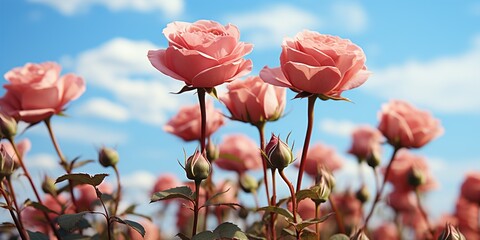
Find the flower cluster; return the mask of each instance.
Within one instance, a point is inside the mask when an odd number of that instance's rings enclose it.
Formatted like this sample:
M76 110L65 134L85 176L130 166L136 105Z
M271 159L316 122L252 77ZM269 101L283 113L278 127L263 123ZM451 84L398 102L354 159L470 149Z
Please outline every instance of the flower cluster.
M167 49L149 50L148 55L151 65L162 73L186 84L177 94L195 90L199 104L183 107L165 124L163 131L199 145L192 154L184 151L183 180L170 173L160 174L150 192L152 210L147 214L137 212L135 203L131 205L124 199L118 166L121 159L116 149L104 146L98 149L98 164L114 172L117 181L104 181L108 174L91 174L78 172L78 167L89 164L92 160L69 159L64 156L56 139L50 119L63 113L69 103L82 95L86 86L82 78L73 74L60 75L60 65L50 62L37 64L29 63L5 73L5 94L0 100L0 190L1 206L9 211L12 223L0 230L0 236L25 239L171 239L172 229L163 229L157 224L166 220L176 222L175 235L182 239L435 239L480 239L480 172L469 172L463 182L454 213L446 215L440 220L434 221L425 207L422 196L439 185L428 167L428 158L415 152L441 135L444 131L439 120L403 100L392 100L384 105L378 113L378 126L360 125L353 130L349 153L358 160L359 179L347 189L337 189L335 175L343 168L346 162L334 147L322 142L311 142L316 100L349 100L341 94L364 84L371 74L366 65L366 56L361 48L349 40L312 31L304 30L292 38L285 38L281 46L280 66L275 68L265 66L257 76L248 76L254 63L244 57L253 50L253 45L240 41L240 30L232 24L224 25L213 21L201 20L193 23L172 22L162 31L169 43ZM28 139L18 140L17 122L31 124L45 123L64 175L53 178L45 176L40 188L30 174L25 158L31 144ZM294 144L273 132L268 143L265 134L266 125L282 119L287 103L287 87L295 93L295 99L307 99L307 126L302 148L294 153ZM248 124L258 130L258 142L243 133L226 134L218 145L212 140L228 119ZM20 176L24 177L34 197L26 201L15 193L17 185L11 183ZM218 94L216 87L226 84L226 92ZM366 174L372 174L376 184L368 184ZM373 217L381 224L371 225ZM383 208L382 214L375 215L379 207ZM183 151L181 146L170 151Z

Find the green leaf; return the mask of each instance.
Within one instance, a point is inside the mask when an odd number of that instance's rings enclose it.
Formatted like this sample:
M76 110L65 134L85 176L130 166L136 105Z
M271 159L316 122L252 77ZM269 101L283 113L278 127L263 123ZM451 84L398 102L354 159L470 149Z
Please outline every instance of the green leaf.
M343 234L336 234L332 236L328 239L331 240L349 240L349 237L347 235Z
M320 218L308 219L298 223L294 225L295 227L298 231L302 231L305 228L311 225L323 222L329 218L329 217L335 213L332 212L325 215Z
M230 189L229 187L228 189L222 192L219 192L215 194L211 197L205 202L204 206L208 206L207 205L209 206L213 204L215 204L211 202L216 198L229 191Z
M49 237L46 235L42 233L37 231L38 232L34 232L27 230L27 234L29 235L30 240L49 240Z
M63 181L68 180L72 181L75 185L78 184L88 184L93 186L97 186L101 184L104 179L109 174L96 174L93 176L90 175L85 173L72 173L70 174L66 174L58 178L57 179L55 183L58 183Z
M317 240L317 236L316 233L310 231L306 231L306 230L302 232L301 233L300 235L302 240Z
M181 198L189 201L194 202L194 194L190 188L186 186L180 186L182 187L178 187L172 188L167 190L154 193L151 199L150 203L168 199Z
M192 237L192 239L190 240L207 240L218 239L214 233L210 231L204 231L202 232L201 232Z
M192 240L202 240L223 239L247 240L248 240L248 237L241 231L239 227L232 223L226 222L221 224L212 232L210 231L205 231L193 236Z
M302 189L295 194L296 196L297 203L304 199L308 198L312 199L312 200L317 198L317 193L311 189Z
M27 206L31 206L38 210L39 210L46 213L53 213L59 215L59 213L52 210L48 208L48 207L37 202L29 201L30 202L26 203Z
M58 216L57 221L60 227L68 231L71 231L75 229L80 228L79 223L82 221L80 220L85 220L84 217L88 212L78 212L80 213L70 214L65 214Z
M215 88L213 87L211 88L207 88L205 89L207 93L216 99L219 100L217 92Z
M89 159L91 160L86 160L76 161L76 159L72 161L71 165L72 165L71 169L73 170L73 169L81 167L89 163L95 162L96 161Z
M124 224L128 226L139 233L143 238L145 235L145 231L144 227L140 224L134 221L128 220L124 220L117 217L114 217L114 220L120 223Z
M172 94L179 94L189 91L195 90L198 88L192 87L185 85L181 90L175 93L173 92L169 92Z
M182 233L178 233L176 236L180 238L182 240L190 240L190 238L186 236L186 235Z
M257 211L261 211L272 212L276 213L288 218L289 220L293 220L293 214L288 210L284 208L273 206L266 206L268 207L263 207L258 209Z

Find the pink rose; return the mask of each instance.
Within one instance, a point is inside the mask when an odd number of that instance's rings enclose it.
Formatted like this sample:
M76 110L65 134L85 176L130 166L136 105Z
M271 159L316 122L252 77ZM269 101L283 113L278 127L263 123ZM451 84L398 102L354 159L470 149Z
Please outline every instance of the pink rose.
M55 114L58 114L65 110L66 105L71 101L77 99L85 90L85 84L82 78L73 74L67 74L60 77L61 66L56 63L50 62L38 64L27 63L24 67L15 68L3 75L10 83L3 86L7 90L6 94L0 99L0 107L5 113L25 122L30 123L34 123L45 120Z
M388 140L393 145L397 147L416 148L420 148L443 133L443 129L440 124L439 120L435 119L430 113L418 109L406 102L398 100L393 100L388 103L383 105L379 116L380 122L378 128Z
M468 173L461 187L461 195L466 199L472 202L480 205L480 172L472 172Z
M368 126L358 126L352 134L352 142L350 150L348 152L356 157L361 160L365 160L369 158L373 155L375 156L379 156L381 149L381 144L383 137L381 133L375 128Z
M405 149L401 149L403 150L398 151L393 161L387 181L393 184L395 190L404 191L413 191L414 187L411 182L412 176L410 175L415 174L424 181L417 187L421 191L428 191L433 189L439 186L429 170L426 159L424 157L416 155Z
M479 207L478 203L474 203L460 196L457 200L455 212L455 216L458 220L458 226L463 235L468 239L479 239L478 236L480 236L480 231L478 227L480 223L479 217Z
M396 212L406 212L415 210L417 208L418 204L416 197L414 192L410 191L403 190L403 189L399 190L395 189L394 191L388 194L387 198L387 202L389 206L393 208Z
M163 174L158 177L154 185L152 193L158 192L162 191L181 186L182 185L181 183L175 175L168 173L164 174Z
M94 209L94 205L93 205L98 199L95 189L90 185L86 184L82 184L75 187L75 189L79 192L79 196L76 198L77 212L86 211L93 211ZM113 189L111 185L110 184L106 182L102 182L98 187L99 191L106 194L111 194L113 193Z
M305 172L314 178L318 175L321 169L324 168L329 171L334 171L342 167L343 163L343 159L338 155L334 148L331 147L322 143L318 143L309 148L305 161ZM300 164L297 160L297 166Z
M31 146L31 143L29 139L24 139L16 143L16 146L22 158L24 157L26 153L30 150ZM12 157L12 158L15 162L19 163L19 159L12 146L9 141L2 141L0 144L1 145L3 145L8 155Z
M139 222L144 228L145 230L145 236L143 237L136 231L131 228L129 228L129 235L131 240L157 240L161 239L160 231L158 227L152 221L144 219Z
M255 142L248 137L240 134L227 136L219 146L220 155L218 159L214 161L217 166L225 170L235 171L240 174L250 170L260 169L262 166L262 161L259 148Z
M339 98L343 91L358 87L366 81L370 74L365 65L366 58L362 49L349 40L316 32L306 30L297 34L294 39L286 38L282 45L282 52L280 58L280 68L272 68L264 67L260 73L260 77L266 82L278 86L290 88L297 92L307 92L313 94L317 94L333 98Z
M260 78L255 76L256 77L249 77L245 80L238 79L234 81L227 86L228 92L219 98L226 105L232 116L231 118L235 120L251 123L254 125L268 121L274 121L281 117L285 106L286 96L286 92L285 88L276 87L265 83Z
M152 50L148 51L148 57L152 65L161 72L177 80L184 81L187 86L198 88L211 88L247 74L252 70L252 61L242 58L252 51L253 45L244 43L239 41L240 35L239 31L236 26L229 24L225 26L213 21L201 20L194 23L178 22L174 22L167 25L163 32L169 43L168 49Z
M399 234L399 232L395 224L390 222L387 222L383 223L373 231L373 240L398 240L400 239Z
M201 136L201 116L200 109L198 104L194 105L182 107L176 115L170 119L168 123L164 126L164 130L181 138L186 141L200 140ZM224 124L224 116L219 110L215 109L212 102L208 101L206 104L207 125L206 126L206 136L207 138L213 134L220 127Z

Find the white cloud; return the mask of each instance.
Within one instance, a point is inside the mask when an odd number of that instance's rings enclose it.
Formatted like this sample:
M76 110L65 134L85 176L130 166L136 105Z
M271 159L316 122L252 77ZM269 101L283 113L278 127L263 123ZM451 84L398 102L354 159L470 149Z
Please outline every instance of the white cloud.
M59 167L58 163L57 158L49 154L45 154L41 153L32 156L28 156L26 159L28 168L37 168L41 169L45 171L52 171Z
M332 20L330 25L332 24L337 27L353 33L358 33L363 31L366 29L368 22L368 18L366 13L364 9L360 4L354 3L335 3L332 7Z
M327 119L322 119L319 124L320 131L333 135L343 137L350 137L357 124L351 121L347 120L338 120L326 118Z
M94 116L115 121L125 121L129 119L129 114L127 109L121 105L114 103L107 99L101 98L91 98L80 106L77 111L81 115Z
M147 190L149 191L153 188L156 178L152 173L145 171L141 170L143 171L136 171L127 175L122 177L121 181L123 187L128 188L143 190Z
M313 14L293 6L285 5L275 5L261 10L251 11L233 16L227 17L227 21L232 23L239 27L246 36L245 41L255 44L255 48L270 47L278 47L283 39L283 38L288 36L292 37L298 32L304 29L310 29L318 27L321 23L320 19Z
M147 12L157 10L161 11L167 15L172 16L180 14L184 8L184 1L182 0L109 0L36 0L29 0L30 2L44 4L56 9L61 13L68 16L76 14L80 12L90 10L88 9L96 5L102 6L112 11L129 10L133 10L141 12Z
M170 92L176 92L181 88L183 83L172 79L162 74L152 67L147 57L148 50L161 48L147 41L137 41L121 38L115 38L100 46L82 53L76 59L72 60L76 69L76 73L82 76L86 79L88 85L101 88L112 93L115 97L115 102L109 102L116 105L115 109L119 110L118 106L122 105L123 110L120 110L119 117L123 119L132 118L143 122L157 125L161 125L165 122L167 112L178 109L181 103L193 99L193 97L188 98L188 94L184 94L180 97L175 95L170 94ZM97 117L100 112L96 111ZM100 114L100 118L105 115Z
M465 53L454 56L444 57L421 62L422 61L410 60L400 65L392 66L383 69L373 70L374 73L370 80L366 83L364 88L373 94L385 98L390 99L394 98L407 100L431 109L449 113L470 112L480 113L480 95L477 93L480 88L480 70L479 66L480 58L480 36L477 36L474 41L473 47Z

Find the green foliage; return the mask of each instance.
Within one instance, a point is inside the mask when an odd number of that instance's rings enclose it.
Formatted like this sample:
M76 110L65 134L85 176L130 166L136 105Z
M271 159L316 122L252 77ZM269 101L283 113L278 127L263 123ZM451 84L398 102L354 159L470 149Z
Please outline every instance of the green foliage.
M193 236L191 240L199 240L228 239L243 240L247 240L248 238L240 229L239 227L234 224L227 222L219 225L213 232L209 231L205 231Z
M134 221L121 219L117 217L114 217L113 220L119 223L124 224L128 226L139 233L143 238L145 235L145 231L144 227L140 224Z
M258 209L257 211L261 211L272 212L276 213L285 217L289 220L293 221L294 218L292 213L288 210L284 208L273 206L266 206L268 207L263 207Z
M190 188L186 186L181 186L183 187L178 187L172 188L167 190L154 193L152 197L151 198L151 203L159 201L164 200L179 198L187 200L193 203L195 198L195 195Z
M66 174L56 179L55 183L59 183L64 181L67 180L72 181L72 185L88 184L93 186L97 186L101 184L104 179L109 174L96 174L92 176L88 174L84 173L72 173L70 174Z

